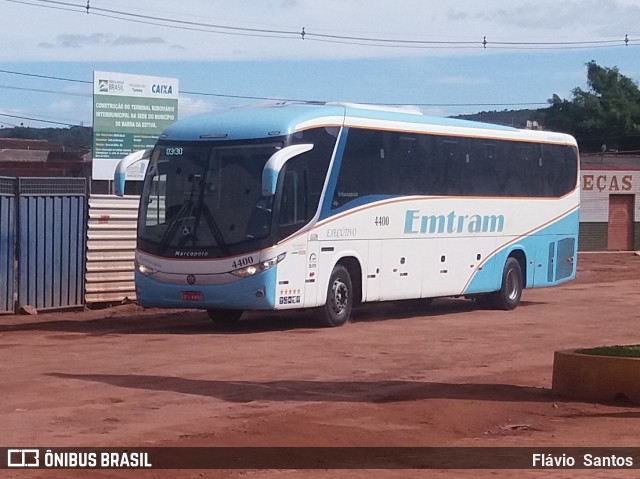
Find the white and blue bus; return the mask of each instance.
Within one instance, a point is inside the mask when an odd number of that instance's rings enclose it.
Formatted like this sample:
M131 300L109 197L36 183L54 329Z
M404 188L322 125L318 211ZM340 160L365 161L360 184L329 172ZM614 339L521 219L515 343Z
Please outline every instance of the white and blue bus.
M420 113L354 105L316 105L312 104L233 109L179 121L163 132L151 154L140 203L135 278L138 302L148 307L205 309L214 321L235 322L245 310L281 310L315 308L321 325L340 326L349 319L353 306L358 303L423 298L425 303L436 297L457 296L482 299L496 309L511 310L519 304L523 288L555 286L575 278L579 203L579 164L577 144L572 136L550 132L522 130L487 124L424 116Z

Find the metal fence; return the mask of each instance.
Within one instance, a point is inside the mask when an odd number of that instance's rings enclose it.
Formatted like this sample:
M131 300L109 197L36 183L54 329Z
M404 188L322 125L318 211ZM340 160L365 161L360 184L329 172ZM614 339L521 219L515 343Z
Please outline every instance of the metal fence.
M86 196L87 184L85 178L18 178L18 291L16 307L29 306L42 310L70 308L84 305L84 290L86 231Z
M0 178L0 313L11 313L14 309L15 257L15 208L16 180L12 178Z
M126 299L136 300L134 280L134 259L136 240L136 229L139 200L139 196L130 196L120 197L109 195L91 195L89 199L89 209L86 275L86 304L122 301Z

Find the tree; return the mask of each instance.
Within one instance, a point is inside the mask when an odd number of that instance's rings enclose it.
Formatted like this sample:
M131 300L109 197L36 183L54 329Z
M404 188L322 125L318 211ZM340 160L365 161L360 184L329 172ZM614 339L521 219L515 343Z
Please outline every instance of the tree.
M38 128L24 127L22 124L18 127L0 129L0 138L38 139L42 139L64 147L68 147L85 149L90 149L92 144L92 128L80 126L73 126L66 128Z
M539 112L539 120L549 129L571 133L589 150L600 148L602 144L617 148L633 139L637 142L640 138L640 90L637 83L620 73L617 67L611 68L602 67L592 61L586 64L588 91L577 87L572 92L573 97L570 101L562 99L555 93L549 101L550 107Z

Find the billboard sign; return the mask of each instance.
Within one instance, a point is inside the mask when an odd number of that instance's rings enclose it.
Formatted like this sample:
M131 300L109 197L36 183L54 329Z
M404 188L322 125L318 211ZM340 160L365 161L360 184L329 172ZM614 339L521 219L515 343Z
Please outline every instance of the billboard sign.
M93 180L112 180L117 163L132 152L152 147L163 130L178 119L178 103L179 91L177 79L145 76L108 72L94 71L93 114Z

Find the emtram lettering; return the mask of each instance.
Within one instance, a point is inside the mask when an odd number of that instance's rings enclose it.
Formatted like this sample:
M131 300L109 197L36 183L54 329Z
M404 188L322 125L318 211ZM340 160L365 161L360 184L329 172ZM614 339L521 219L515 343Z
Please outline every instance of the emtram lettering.
M505 219L503 215L458 215L455 211L451 211L448 215L424 215L418 210L407 210L405 213L405 223L404 234L442 234L446 233L453 234L472 233L470 234L503 232L505 224Z

